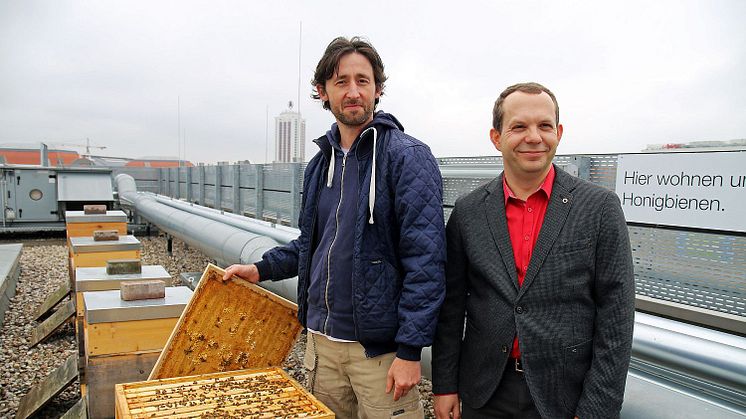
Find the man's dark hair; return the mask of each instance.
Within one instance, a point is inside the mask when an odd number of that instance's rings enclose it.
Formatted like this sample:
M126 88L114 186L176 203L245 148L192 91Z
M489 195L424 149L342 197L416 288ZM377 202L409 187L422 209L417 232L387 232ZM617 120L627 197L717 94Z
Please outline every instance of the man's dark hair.
M317 85L325 86L325 82L333 77L338 70L341 58L353 52L358 53L367 58L373 69L373 73L376 90L383 94L385 83L387 77L384 72L384 66L379 55L373 46L366 40L360 37L355 36L350 39L343 37L337 37L328 45L324 54L317 65L313 78L311 82L313 89L311 96L315 99L320 99L320 95L316 88ZM328 101L324 101L323 106L324 109L330 109ZM379 103L379 98L375 98L375 105Z
M555 109L556 124L559 124L559 108L557 100L554 94L549 89L538 83L532 82L527 82L525 83L519 83L508 87L500 94L494 105L493 112L493 126L497 131L501 131L502 127L502 121L504 114L503 104L507 96L517 91L530 94L540 94L544 92L548 94L554 103Z

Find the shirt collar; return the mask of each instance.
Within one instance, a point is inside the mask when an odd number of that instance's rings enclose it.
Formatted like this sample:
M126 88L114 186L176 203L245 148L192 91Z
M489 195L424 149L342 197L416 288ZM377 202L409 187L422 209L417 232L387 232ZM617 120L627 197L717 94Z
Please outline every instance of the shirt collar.
M543 191L548 199L551 195L551 194L555 177L555 169L553 163L550 167L550 170L544 180L535 193L539 191ZM504 204L507 204L509 198L518 199L510 188L507 183L504 174L503 176Z

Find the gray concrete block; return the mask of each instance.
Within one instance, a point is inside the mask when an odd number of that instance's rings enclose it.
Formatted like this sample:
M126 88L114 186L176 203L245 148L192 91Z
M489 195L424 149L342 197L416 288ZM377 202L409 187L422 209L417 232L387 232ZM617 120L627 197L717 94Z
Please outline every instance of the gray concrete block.
M83 210L84 208L84 214L87 215L91 215L95 214L97 215L102 214L106 214L107 213L107 209L106 205L84 205Z
M119 241L119 234L117 230L95 230L93 233L93 237L94 241Z
M107 275L132 274L137 274L142 273L142 264L140 259L112 259L107 261L106 272Z
M160 280L149 280L145 281L122 282L120 292L121 299L126 301L152 299L161 298L165 298L165 282Z

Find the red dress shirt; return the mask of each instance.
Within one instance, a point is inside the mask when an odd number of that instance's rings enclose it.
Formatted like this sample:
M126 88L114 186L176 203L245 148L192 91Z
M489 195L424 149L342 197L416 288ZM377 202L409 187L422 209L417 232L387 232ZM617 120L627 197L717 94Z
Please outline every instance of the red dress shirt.
M518 281L518 287L522 286L531 258L534 246L537 240L544 218L552 190L555 173L554 167L550 165L550 171L537 191L530 195L526 201L521 200L515 196L503 176L504 199L508 229L512 246ZM520 358L520 352L517 335L515 336L510 357Z

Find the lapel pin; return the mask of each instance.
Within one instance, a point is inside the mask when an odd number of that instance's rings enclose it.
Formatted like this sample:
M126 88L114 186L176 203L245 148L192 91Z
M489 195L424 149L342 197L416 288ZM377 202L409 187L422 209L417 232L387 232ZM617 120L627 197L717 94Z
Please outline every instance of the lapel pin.
M562 201L563 203L567 204L569 200L567 199L569 198L563 198Z

